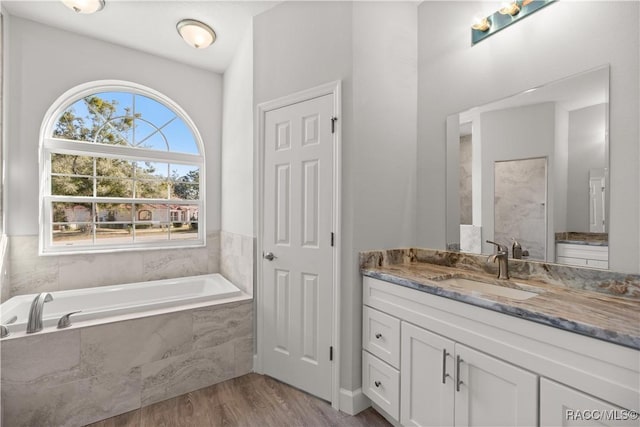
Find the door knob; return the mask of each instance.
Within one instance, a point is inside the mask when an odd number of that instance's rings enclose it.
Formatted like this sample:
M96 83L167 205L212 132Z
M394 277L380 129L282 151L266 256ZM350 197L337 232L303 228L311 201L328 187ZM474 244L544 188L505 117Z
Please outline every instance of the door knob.
M264 252L263 258L269 261L273 261L276 257L277 258L272 252L266 252L265 254Z

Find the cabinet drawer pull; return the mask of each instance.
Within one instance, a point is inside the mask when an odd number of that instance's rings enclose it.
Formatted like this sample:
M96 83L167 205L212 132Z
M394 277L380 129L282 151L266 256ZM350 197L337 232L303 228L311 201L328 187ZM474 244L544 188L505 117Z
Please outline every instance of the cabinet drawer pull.
M456 391L459 392L460 390L460 385L464 384L462 380L460 378L460 368L461 362L463 362L462 358L458 355L456 357Z
M378 388L383 384L379 381L375 381L374 384L376 388Z
M450 377L450 376L446 371L446 359L449 354L446 350L447 349L443 349L442 362L442 383L445 384L447 376L448 377Z
M380 333L376 333L375 336L376 339L380 339L382 336L382 334Z

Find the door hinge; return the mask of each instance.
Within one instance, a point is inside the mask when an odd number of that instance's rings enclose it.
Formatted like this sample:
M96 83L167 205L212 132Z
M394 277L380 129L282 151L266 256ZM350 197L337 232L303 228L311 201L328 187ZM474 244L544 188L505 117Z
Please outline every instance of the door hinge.
M329 360L332 361L333 361L333 346L330 346L329 355Z
M334 238L335 236L333 232L331 232L330 240L332 248L334 245Z
M331 118L331 132L332 134L335 133L335 123L338 119L337 117L333 116Z

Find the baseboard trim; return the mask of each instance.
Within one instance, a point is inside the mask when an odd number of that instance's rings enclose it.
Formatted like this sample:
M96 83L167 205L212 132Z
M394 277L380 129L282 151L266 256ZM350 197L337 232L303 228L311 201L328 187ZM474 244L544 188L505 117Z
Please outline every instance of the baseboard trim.
M340 398L339 407L340 411L344 412L350 415L355 415L371 406L370 400L364 395L361 388L351 391L346 389L340 388Z

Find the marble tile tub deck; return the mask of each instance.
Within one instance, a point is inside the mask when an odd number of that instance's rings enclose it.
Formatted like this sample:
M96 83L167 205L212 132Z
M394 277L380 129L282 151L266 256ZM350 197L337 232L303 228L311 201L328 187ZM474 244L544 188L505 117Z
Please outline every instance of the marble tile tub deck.
M2 425L15 427L22 426L74 426L85 425L249 373L253 362L253 340L252 299L246 295L218 301L215 305L193 306L177 311L95 325L84 326L79 323L67 329L3 339L0 344L1 371Z
M509 260L511 278L508 282L496 280L496 266L488 264L486 256L425 249L410 248L365 252L360 253L360 267L363 275L492 310L517 317L640 350L640 276L583 268L569 267L532 261ZM505 297L480 293L452 285L443 284L440 280L453 277L476 279L509 287L530 286L540 291L537 296L524 300L516 300Z

